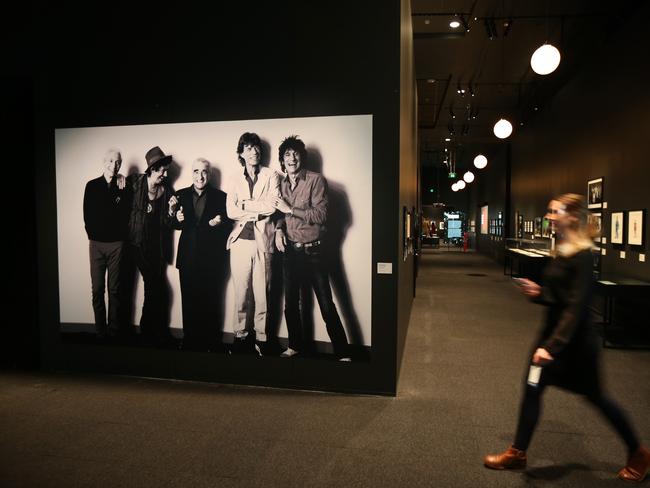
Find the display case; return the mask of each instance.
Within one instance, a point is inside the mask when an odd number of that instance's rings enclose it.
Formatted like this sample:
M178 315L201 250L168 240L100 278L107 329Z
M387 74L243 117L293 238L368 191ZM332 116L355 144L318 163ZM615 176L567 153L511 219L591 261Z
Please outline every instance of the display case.
M507 238L505 241L505 250L509 252L532 257L539 256L549 257L551 255L552 245L552 240L547 238L528 239L512 238Z
M531 279L537 282L541 277L541 272L547 260L551 257L552 245L552 240L543 238L535 239L529 239L509 238L504 241L505 246L504 261L504 274L508 274L511 276L523 276Z

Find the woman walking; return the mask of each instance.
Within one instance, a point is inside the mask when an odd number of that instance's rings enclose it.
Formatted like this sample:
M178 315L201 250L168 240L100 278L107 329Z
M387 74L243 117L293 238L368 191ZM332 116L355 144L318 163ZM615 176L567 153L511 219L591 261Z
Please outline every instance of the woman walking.
M628 450L627 464L618 473L619 478L630 481L642 481L646 476L650 463L650 451L642 446L629 420L623 410L605 393L601 380L598 337L594 329L589 308L592 294L592 260L593 232L587 221L588 214L582 196L575 194L566 194L550 201L547 216L557 235L555 256L544 272L543 287L527 279L518 280L523 293L534 301L548 307L545 324L538 339L526 377L526 383L514 443L504 453L485 456L484 463L486 467L494 469L520 469L526 467L527 458L526 453L539 417L541 399L546 386L552 385L561 387L582 395L603 414L622 439Z

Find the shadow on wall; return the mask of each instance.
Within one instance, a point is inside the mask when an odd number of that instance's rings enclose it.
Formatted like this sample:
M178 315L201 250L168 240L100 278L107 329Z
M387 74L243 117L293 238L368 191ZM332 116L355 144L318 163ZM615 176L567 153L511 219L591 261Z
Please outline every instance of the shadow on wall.
M332 181L327 181L328 187L328 210L326 243L325 248L331 286L341 308L340 313L347 331L350 343L356 345L362 345L364 341L357 314L355 310L345 269L341 250L348 231L353 222L352 214L346 189L343 184ZM306 168L312 171L322 174L323 162L322 155L317 147L307 147L308 157Z

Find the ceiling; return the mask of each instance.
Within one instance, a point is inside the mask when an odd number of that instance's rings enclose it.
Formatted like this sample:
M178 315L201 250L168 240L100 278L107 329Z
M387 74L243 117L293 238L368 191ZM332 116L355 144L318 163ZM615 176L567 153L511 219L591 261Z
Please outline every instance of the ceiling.
M550 99L593 52L625 26L625 20L631 16L642 2L637 0L604 1L595 0L411 0L416 73L418 92L418 118L422 166L445 166L446 155L453 154L454 163L461 167L467 167L478 152L488 153L503 142L493 135L493 126L500 117L507 117L515 128L512 138L538 114L542 112ZM530 58L533 52L545 42L555 45L563 55L560 67L553 73L542 77L530 69ZM460 28L452 29L448 24L455 19L461 22Z

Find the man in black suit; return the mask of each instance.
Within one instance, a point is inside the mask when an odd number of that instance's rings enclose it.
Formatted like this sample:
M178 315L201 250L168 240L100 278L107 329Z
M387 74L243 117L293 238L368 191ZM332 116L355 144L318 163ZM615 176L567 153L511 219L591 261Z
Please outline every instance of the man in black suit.
M192 165L192 185L179 191L170 201L175 215L174 227L181 231L176 261L176 266L179 270L182 300L183 332L184 332L183 349L196 350L222 351L222 322L226 265L228 261L226 241L232 226L226 214L226 194L208 184L210 166L208 161L199 157Z

